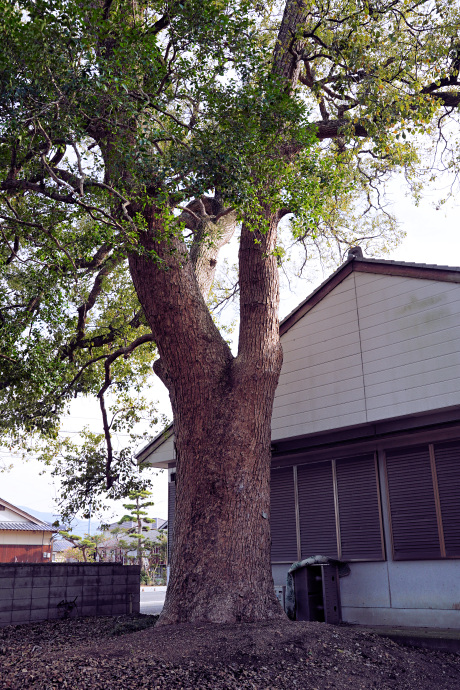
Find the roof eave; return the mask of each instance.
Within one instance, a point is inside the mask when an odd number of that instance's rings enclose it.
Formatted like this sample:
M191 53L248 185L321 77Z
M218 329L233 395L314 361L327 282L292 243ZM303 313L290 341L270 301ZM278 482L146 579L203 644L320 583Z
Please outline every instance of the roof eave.
M140 464L146 460L149 456L152 453L156 450L168 440L170 439L174 432L173 423L164 430L153 439L145 446L135 455L137 461ZM168 462L164 463L158 463L158 465L167 469L168 467Z
M0 522L0 531L2 532L6 531L29 532L41 532L53 534L57 531L50 525L44 524L39 525L28 523L21 523L10 521L12 522L6 521L8 522Z

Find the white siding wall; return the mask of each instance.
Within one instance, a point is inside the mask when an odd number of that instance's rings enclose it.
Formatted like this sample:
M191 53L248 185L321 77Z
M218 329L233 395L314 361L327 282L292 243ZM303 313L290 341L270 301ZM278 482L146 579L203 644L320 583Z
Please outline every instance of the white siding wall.
M460 284L355 272L350 275L288 331L282 338L284 361L275 400L272 421L272 440L292 437L446 407L460 404Z
M28 519L13 511L7 508L0 512L0 522L28 522Z
M175 461L175 453L174 444L175 438L173 433L172 435L151 453L146 460L149 465L167 468L169 462Z
M434 281L356 273L355 277L362 349L367 415L368 421L372 421L460 404L460 285Z
M169 462L175 460L174 439L174 435L171 435L158 449L155 455L158 462Z
M354 277L352 273L288 331L282 338L284 360L278 388L276 392L272 420L272 436L273 440L366 422L364 386L359 337L359 327Z
M284 361L275 399L272 420L272 439L277 440L411 414L460 404L460 284L373 274L353 272L287 332L282 338ZM155 464L174 461L174 439L173 435L151 455L150 462Z

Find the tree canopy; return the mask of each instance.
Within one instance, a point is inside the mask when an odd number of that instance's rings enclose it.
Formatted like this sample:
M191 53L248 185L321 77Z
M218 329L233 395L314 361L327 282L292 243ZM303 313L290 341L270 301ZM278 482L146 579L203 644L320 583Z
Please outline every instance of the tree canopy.
M201 292L207 297L214 279L219 250L245 221L255 245L263 246L269 223L267 208L291 219L285 236L263 250L281 262L290 243L300 243L308 254L315 246L339 259L346 247L360 242L370 253L388 248L399 238L395 220L384 206L382 184L394 170L404 170L414 186L418 185L419 144L438 131L447 166L457 166L456 149L442 133L448 118L456 115L460 101L458 78L460 55L458 8L446 0L327 0L288 0L285 5L223 0L142 1L0 0L2 35L0 50L0 367L1 431L9 443L37 432L50 440L45 459L61 453L68 459L55 470L68 478L65 486L73 508L88 506L88 497L107 488L115 496L144 487L131 476L132 445L116 452L110 434L123 424L130 433L141 414L156 415L141 396L158 354L158 338L136 292L128 268L129 256L150 261L174 281L170 260L158 248L162 245L180 266L191 263ZM93 395L99 398L103 427L101 436L87 434L84 446L56 441L59 421L75 395ZM108 390L114 407L111 413L105 404ZM163 310L174 309L172 301L163 300ZM143 241L150 231L156 242Z

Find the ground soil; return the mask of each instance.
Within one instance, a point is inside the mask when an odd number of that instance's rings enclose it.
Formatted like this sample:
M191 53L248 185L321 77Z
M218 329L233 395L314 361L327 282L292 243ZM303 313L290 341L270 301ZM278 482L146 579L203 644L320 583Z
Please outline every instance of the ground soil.
M403 647L385 638L347 626L333 626L320 623L286 622L255 624L150 627L155 619L151 616L123 616L116 618L92 618L45 622L0 629L0 690L44 689L101 690L145 688L166 690L178 688L198 690L212 688L270 690L299 688L308 690L334 688L342 690L368 688L408 690L460 690L460 655Z

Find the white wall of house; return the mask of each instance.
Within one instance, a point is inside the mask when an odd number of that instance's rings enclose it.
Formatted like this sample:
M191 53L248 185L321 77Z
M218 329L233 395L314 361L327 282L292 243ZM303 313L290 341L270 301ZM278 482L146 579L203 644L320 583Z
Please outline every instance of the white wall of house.
M365 395L359 337L359 324L356 303L356 292L353 273L347 278L282 336L284 361L275 398L272 419L272 439L275 440L322 430L359 424L366 422Z
M175 460L175 451L174 444L175 438L173 433L171 436L158 446L153 452L149 458L149 464L151 464L155 467L167 468L169 463Z
M275 398L272 420L272 439L277 440L438 409L460 404L460 284L402 277L353 272L287 331L282 337L284 362Z
M352 272L336 287L282 336L284 359L272 415L272 440L278 440L454 406L460 403L460 284L430 280L356 272ZM165 466L174 459L174 435L154 450L149 459L153 466Z
M13 511L5 507L5 510L0 510L0 522L28 522L28 519Z
M366 399L367 421L372 421L460 404L460 284L396 277L387 277L360 273L354 275L356 285L363 363L363 370Z
M0 530L0 544L7 545L7 544L14 545L49 545L51 542L52 532L28 531Z

